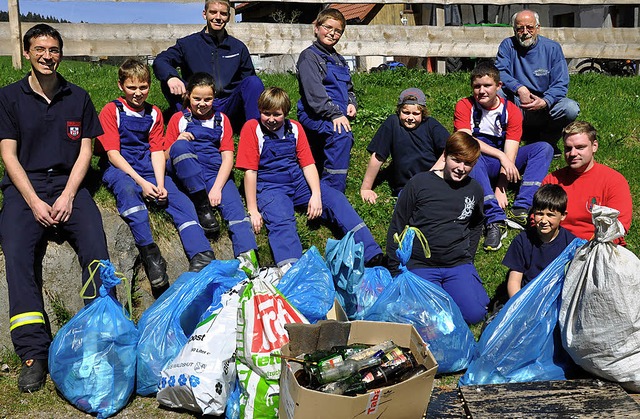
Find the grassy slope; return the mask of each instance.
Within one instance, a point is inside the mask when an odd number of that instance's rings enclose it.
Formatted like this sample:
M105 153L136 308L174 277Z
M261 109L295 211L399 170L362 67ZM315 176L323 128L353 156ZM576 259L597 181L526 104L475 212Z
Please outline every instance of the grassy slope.
M358 116L354 124L355 142L347 188L347 197L370 227L377 241L384 247L386 231L393 209L388 186L384 181L376 187L381 202L374 206L363 204L359 196L359 189L368 159L366 146L382 121L394 111L396 98L404 88L415 86L426 92L429 112L446 127L452 130L454 105L458 99L469 94L468 74L437 75L413 70L400 70L373 74L354 74L354 83L359 101ZM581 118L592 122L599 131L600 148L597 155L597 160L618 169L629 181L635 202L633 224L628 237L629 248L637 255L640 244L638 234L639 212L637 198L640 194L640 164L635 156L640 154L640 131L638 127L640 103L640 78L620 78L597 75L572 75L569 96L577 100L582 108ZM6 396L0 404L0 417L22 416L28 411L47 411L42 417L58 417L81 416L56 395L53 385L49 380L45 391L35 395L20 395L15 387L17 363L8 350L0 355L0 362L10 364L8 372L0 372L0 390ZM69 80L88 90L98 110L119 94L116 84L117 68L112 66L99 66L66 61L59 71ZM507 271L500 263L507 246L493 254L480 251L475 262L491 296ZM326 240L332 232L324 226L307 226L304 216L299 216L298 221L301 238L305 247L316 245L323 253ZM119 416L123 417L153 414L160 417L170 417L175 414L156 410L154 401L139 398ZM292 75L262 75L266 86L275 85L287 90L295 103L299 97L296 78ZM0 87L17 80L25 73L12 70L9 57L0 57ZM265 232L259 234L260 256L262 264L272 262ZM157 213L152 220L156 234L163 236L172 234L172 227L165 228L164 217ZM155 80L149 101L163 108L166 103ZM105 205L113 205L113 198L101 188L95 198ZM446 377L437 383L444 386L455 383L456 377ZM555 160L551 169L559 168L562 162ZM510 231L507 243L517 233ZM240 182L241 176L236 176L236 181ZM295 108L290 116L295 117Z

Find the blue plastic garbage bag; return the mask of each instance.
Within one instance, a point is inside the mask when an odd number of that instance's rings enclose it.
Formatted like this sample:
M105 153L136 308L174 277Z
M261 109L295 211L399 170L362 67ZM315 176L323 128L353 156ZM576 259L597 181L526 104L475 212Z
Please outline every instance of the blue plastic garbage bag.
M587 241L575 238L564 251L533 280L508 301L493 320L489 323L481 336L468 369L460 380L460 385L474 385L551 380L564 380L566 368L572 368L573 364L562 348L562 344L557 328L562 289L565 276L566 268L573 258L577 249Z
M386 268L379 266L369 268L365 268L364 276L358 285L354 289L357 300L357 306L356 311L353 316L354 319L361 320L363 319L366 312L375 302L384 289L388 287L393 281L391 274Z
M235 260L220 261L214 260L198 273L185 272L142 315L138 324L140 335L137 356L137 393L143 397L157 392L161 372L165 365L178 355L197 325L203 313L211 306L217 303L212 300L214 295L221 294L215 292L217 288L229 289L238 282L246 278L245 274L238 270L239 262Z
M89 267L91 275L82 292L86 290L88 284L92 282L95 273L99 268L102 281L97 298L82 309L58 331L51 345L48 360L51 378L65 398L80 410L88 413L97 414L97 418L105 418L113 415L126 405L133 393L135 380L136 347L138 340L138 332L129 314L109 293L121 280L126 281L122 274L116 272L112 264L107 260L95 261ZM126 286L130 305L130 291Z
M465 369L470 361L475 345L475 340L457 305L446 291L409 271L406 266L411 254L416 229L410 228L405 230L397 252L400 263L401 272L385 290L380 295L377 300L364 315L365 320L405 323L413 324L416 329L428 345L438 364L438 373L450 373Z
M233 390L227 399L227 403L225 411L225 419L240 419L240 397L241 389L239 381L237 375L235 380Z
M326 244L325 255L326 263L333 277L337 294L336 297L344 309L348 317L352 318L357 308L357 299L355 291L355 287L359 284L364 274L364 244L355 242L353 231L349 231L341 240L328 239Z
M326 314L331 308L334 302L335 288L331 274L317 248L313 245L285 274L277 284L277 288L293 306L297 308L307 319L311 323L315 323L319 320L326 319Z

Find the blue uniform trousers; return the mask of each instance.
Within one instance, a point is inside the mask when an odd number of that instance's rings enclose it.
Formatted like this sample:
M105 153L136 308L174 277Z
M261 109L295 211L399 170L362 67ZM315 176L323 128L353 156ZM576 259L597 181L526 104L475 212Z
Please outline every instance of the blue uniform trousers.
M346 189L346 182L350 161L350 154L354 140L353 133L344 131L340 133L333 131L333 125L332 121L319 120L314 120L303 114L300 117L300 122L304 126L314 158L323 182L328 186L340 192L344 193Z
M142 195L142 188L129 176L119 169L109 166L103 174L103 181L115 196L118 210L121 216L129 226L138 246L143 246L153 243L153 239L149 222L148 210ZM187 196L179 190L170 177L165 176L165 188L168 193L168 197L166 210L172 218L180 236L187 257L191 259L195 254L206 251L210 251L211 247L198 221L194 206ZM141 175L149 182L156 184L155 176L149 174Z
M520 188L512 206L527 209L531 207L534 194L540 186L542 181L547 174L553 155L553 149L548 143L539 142L526 145L519 148L515 163L522 176ZM470 177L476 180L483 187L484 197L485 223L489 224L506 220L506 214L499 205L495 195L495 182L500 172L501 165L498 159L482 154L470 173Z
M435 267L411 269L412 272L438 286L445 290L453 299L461 310L463 317L467 323L472 324L478 323L484 319L487 313L487 306L489 303L489 298L475 267L472 262L454 267Z
M4 189L4 205L0 215L0 238L5 259L9 301L9 312L11 319L11 337L16 353L22 360L31 359L47 359L51 339L50 330L42 296L42 259L46 251L48 230L36 221L30 208L14 186L10 185ZM73 202L73 208L70 220L56 227L61 237L67 240L76 252L82 271L82 284L78 284L78 291L89 278L88 266L94 259L109 259L101 215L95 203L86 188L79 188ZM50 173L29 174L30 181L39 197L52 206L66 185L68 175L58 175ZM101 284L98 272L94 277L96 288L89 286L84 295L90 296L94 294ZM86 305L93 300L85 300Z
M170 149L170 158L167 164L168 172L175 176L182 185L191 193L203 190L210 191L218 174L218 169L207 165L202 165L199 160L193 142L180 140L173 143ZM223 186L219 208L224 219L228 223L235 256L253 249L257 249L257 245L250 221L237 188L231 177Z
M306 179L302 178L291 184L258 183L257 203L267 229L269 242L277 265L282 266L288 263L293 263L302 256L302 248L298 234L294 209L297 208L306 210L311 194ZM365 260L369 260L378 254L383 252L372 236L370 231L343 194L328 186L321 183L321 196L323 209L322 218L334 224L344 233L354 231L354 241L363 243Z
M214 109L228 116L234 131L239 133L244 123L251 119L260 119L260 113L257 106L258 99L260 95L264 90L264 84L258 76L250 76L243 79L238 87L232 91L228 97L214 99Z

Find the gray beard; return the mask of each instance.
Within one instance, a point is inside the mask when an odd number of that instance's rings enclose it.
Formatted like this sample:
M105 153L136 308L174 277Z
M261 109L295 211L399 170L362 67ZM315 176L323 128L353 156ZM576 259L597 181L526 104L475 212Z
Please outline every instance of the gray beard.
M516 36L519 45L525 48L529 48L535 44L536 42L536 38L532 37L534 36L524 39L520 38L522 37Z

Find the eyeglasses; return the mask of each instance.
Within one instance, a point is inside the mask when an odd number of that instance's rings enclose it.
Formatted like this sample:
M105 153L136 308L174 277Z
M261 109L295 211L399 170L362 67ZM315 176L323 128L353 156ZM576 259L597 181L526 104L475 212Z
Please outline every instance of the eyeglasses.
M48 51L51 56L56 56L60 55L61 51L59 48L55 47L51 48L46 48L41 46L37 46L32 48L32 49L35 53L36 56L43 56Z
M334 28L330 26L323 24L319 25L328 32L326 33L332 33L341 37L344 31L341 29Z
M538 25L527 25L525 26L519 26L515 27L516 32L521 34L525 32L525 30L530 33L532 32L540 26Z

